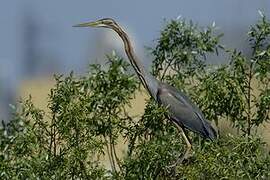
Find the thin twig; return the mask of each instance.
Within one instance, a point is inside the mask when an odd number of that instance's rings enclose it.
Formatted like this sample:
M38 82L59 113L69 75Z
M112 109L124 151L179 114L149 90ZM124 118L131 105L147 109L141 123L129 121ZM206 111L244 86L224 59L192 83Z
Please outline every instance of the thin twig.
M110 146L110 151L112 160L113 170L115 173L116 171L116 167L114 158L113 149L111 136L111 134L109 138Z

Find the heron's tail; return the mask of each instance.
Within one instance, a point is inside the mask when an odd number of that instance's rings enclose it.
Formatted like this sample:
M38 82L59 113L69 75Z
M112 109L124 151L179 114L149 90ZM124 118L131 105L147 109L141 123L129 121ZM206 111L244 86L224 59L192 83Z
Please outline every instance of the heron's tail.
M210 123L211 122L206 122L205 125L206 125L205 128L206 133L205 134L206 138L208 138L212 140L212 141L218 138L218 134L216 130L214 129Z

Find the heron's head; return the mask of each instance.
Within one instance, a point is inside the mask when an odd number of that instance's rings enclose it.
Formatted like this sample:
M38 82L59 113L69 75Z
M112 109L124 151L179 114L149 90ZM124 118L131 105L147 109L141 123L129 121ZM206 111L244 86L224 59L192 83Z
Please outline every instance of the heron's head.
M116 22L113 19L109 18L104 18L96 21L83 23L72 26L75 27L100 27L113 29L115 29L113 28L118 26Z

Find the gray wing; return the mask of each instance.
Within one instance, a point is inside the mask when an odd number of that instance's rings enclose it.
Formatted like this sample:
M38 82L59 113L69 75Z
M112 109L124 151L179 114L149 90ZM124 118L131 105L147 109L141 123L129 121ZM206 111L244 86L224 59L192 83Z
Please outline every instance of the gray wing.
M189 129L190 130L197 133L206 138L215 139L217 135L216 131L215 130L211 125L204 117L202 113L198 107L183 93L175 88L167 84L163 83L161 83L158 89L157 95L157 99L159 103L168 108L169 114L170 112L170 117L179 125Z

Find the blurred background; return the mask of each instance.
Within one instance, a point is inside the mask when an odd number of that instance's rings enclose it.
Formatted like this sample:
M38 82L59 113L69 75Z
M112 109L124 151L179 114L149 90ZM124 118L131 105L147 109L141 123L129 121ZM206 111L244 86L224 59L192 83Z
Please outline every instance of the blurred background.
M198 1L192 0L181 0L161 1L151 0L145 1L141 0L133 1L120 0L116 1L96 0L86 1L48 0L44 1L28 0L11 0L7 1L2 1L0 8L0 19L1 25L0 36L0 119L7 120L10 115L10 108L9 104L15 104L19 98L23 98L31 94L38 107L46 107L47 99L47 95L54 82L52 77L54 73L59 74L66 74L73 70L77 74L82 74L87 71L87 65L90 63L101 63L104 58L104 54L109 53L114 49L125 58L121 42L115 34L108 30L100 29L85 29L73 28L72 25L82 22L90 21L105 17L111 17L118 21L127 31L135 45L136 52L144 61L145 66L149 67L151 64L151 58L145 47L153 47L155 41L159 36L159 32L165 23L165 19L175 19L181 17L188 20L192 20L202 26L212 25L214 21L220 32L225 34L221 41L226 47L237 48L249 55L247 48L248 43L246 34L250 26L256 22L259 18L258 10L262 10L269 19L270 15L270 1L266 0L255 1L253 0L225 0L221 1L211 0ZM211 59L210 63L221 63L227 60L222 57L217 59Z

